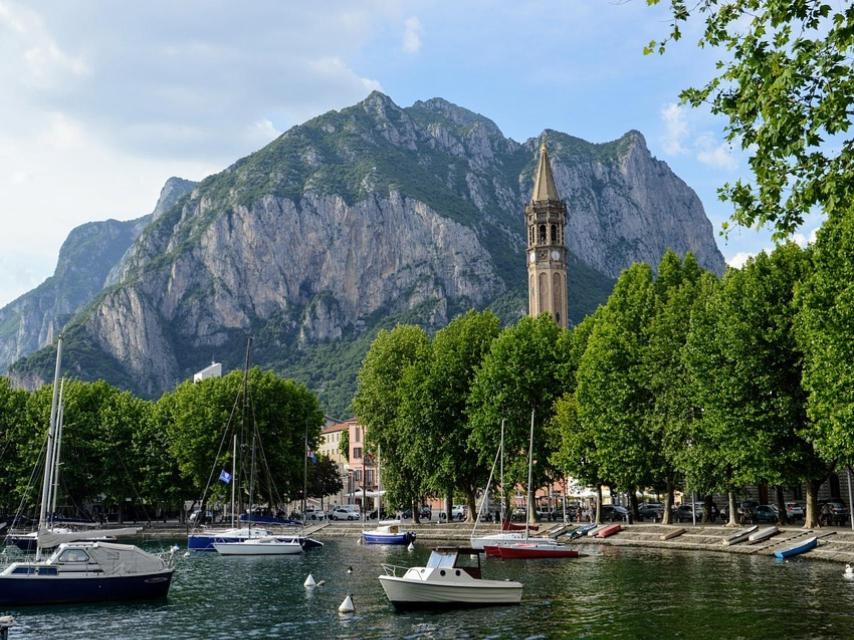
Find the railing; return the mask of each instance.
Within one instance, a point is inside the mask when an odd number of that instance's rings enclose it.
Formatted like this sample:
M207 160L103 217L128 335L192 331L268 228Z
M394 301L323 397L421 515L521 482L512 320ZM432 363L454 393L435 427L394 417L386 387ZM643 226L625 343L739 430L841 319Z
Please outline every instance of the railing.
M403 577L403 575L414 567L408 567L383 563L381 564L387 576L396 577ZM420 571L415 571L419 579L423 581L425 578ZM402 575L398 575L399 572Z

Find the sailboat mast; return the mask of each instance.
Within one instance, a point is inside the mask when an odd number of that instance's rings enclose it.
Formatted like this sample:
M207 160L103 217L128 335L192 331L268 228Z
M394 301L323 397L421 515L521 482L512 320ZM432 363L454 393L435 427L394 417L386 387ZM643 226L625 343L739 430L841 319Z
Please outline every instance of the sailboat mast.
M237 432L233 436L233 446L232 469L231 496L231 524L232 528L235 527L235 498L236 486L239 481L237 466L237 455L238 451L237 446Z
M307 519L306 515L307 497L307 480L308 458L308 442L307 425L304 431L304 478L302 498L302 507L301 505L303 526L305 526Z
M378 501L377 518L379 523L382 518L381 513L382 501L382 497L381 470L381 447L378 443L377 450L378 448L377 457L377 493Z
M499 451L500 453L500 478L499 480L501 488L500 522L503 523L505 519L505 511L506 495L504 483L504 436L505 420L503 417L501 422L500 443Z
M533 502L532 499L532 462L533 448L534 426L535 412L532 408L530 430L529 447L528 474L527 509L528 513L526 519L525 536L526 540L529 536L530 514Z
M252 342L252 337L248 336L247 341L244 363L243 378L243 396L241 426L243 443L245 442L246 430L246 417L248 402L248 379L249 371L250 353ZM253 501L255 454L255 433L253 428L252 434L251 447L252 445L249 485L248 526L250 538L254 514L253 509Z
M62 351L62 335L59 335L57 343L57 350L50 420L45 458L45 464L39 520L38 526L39 532L47 527L47 510L50 503L50 484L53 465L53 448L56 431L56 422L58 407L59 385ZM40 548L37 544L37 558L40 554Z
M59 472L61 447L64 422L64 377L60 385L55 447L55 451L53 457L54 462L53 466L51 483L52 487L50 519L53 520L56 513L56 507L59 482Z

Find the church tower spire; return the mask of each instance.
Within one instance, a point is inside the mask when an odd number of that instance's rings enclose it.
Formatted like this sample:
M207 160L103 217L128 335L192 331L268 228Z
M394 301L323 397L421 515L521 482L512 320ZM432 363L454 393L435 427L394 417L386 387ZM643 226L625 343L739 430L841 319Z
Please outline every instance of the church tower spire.
M529 295L529 314L532 318L548 312L560 326L566 328L568 324L566 267L567 253L565 243L566 205L559 197L552 172L545 141L540 145L539 160L535 175L531 200L525 209L527 228Z

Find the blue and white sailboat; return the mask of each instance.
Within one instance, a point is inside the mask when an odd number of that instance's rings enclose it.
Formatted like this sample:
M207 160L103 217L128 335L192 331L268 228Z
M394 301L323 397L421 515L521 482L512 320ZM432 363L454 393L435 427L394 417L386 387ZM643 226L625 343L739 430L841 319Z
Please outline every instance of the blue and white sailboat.
M48 505L52 504L52 481L56 476L59 461L57 427L58 388L62 349L62 335L58 341L51 416L47 445L35 560L10 563L0 573L0 606L34 605L160 598L167 596L174 571L174 560L171 554L164 556L155 555L144 551L135 546L96 541L80 541L94 532L68 532L51 531L48 527ZM56 547L55 551L46 559L41 559L42 550Z
M407 545L414 541L416 537L416 532L401 530L401 524L399 520L378 521L378 526L374 529L362 531L362 541L366 544L401 545ZM378 503L377 514L379 519L382 510L381 459L379 447L378 446L377 467L378 490L377 493Z

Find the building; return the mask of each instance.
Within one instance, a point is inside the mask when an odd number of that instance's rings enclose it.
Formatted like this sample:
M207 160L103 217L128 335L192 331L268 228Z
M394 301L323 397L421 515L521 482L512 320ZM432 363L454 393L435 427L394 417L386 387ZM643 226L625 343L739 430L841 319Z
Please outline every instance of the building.
M525 209L527 230L529 296L529 315L534 318L546 312L553 317L558 325L564 328L568 327L567 296L567 252L565 240L566 206L559 196L555 184L545 143L540 146L540 155L531 200Z
M222 376L222 364L213 362L209 366L194 374L193 378L194 384L210 378L218 378Z
M351 504L362 505L364 498L369 508L373 508L375 492L378 488L375 462L372 457L366 453L365 438L365 429L354 418L341 422L328 420L321 433L321 440L317 452L330 458L338 465L342 480L343 488L340 494L328 497L328 503L333 506L337 504ZM347 455L341 454L340 445L346 431L349 443Z

